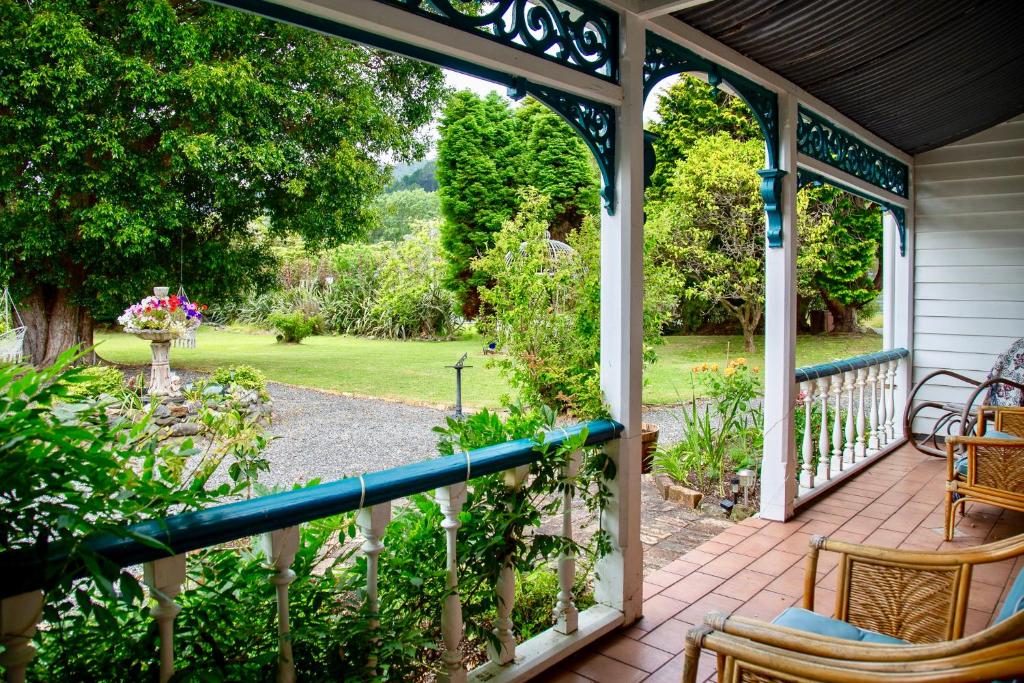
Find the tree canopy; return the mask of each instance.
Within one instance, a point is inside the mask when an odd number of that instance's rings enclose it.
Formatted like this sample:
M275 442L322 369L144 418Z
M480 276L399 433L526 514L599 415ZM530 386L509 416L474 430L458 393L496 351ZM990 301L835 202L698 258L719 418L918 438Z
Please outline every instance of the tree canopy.
M503 98L493 92L484 99L466 90L453 96L446 107L439 130L438 157L438 176L443 220L442 240L450 265L448 284L459 297L467 317L475 317L479 309L478 288L490 280L482 265L474 266L472 261L483 254L493 245L495 233L519 211L522 190L531 187L547 198L546 209L547 229L555 239L565 240L569 233L580 228L586 215L597 214L599 182L592 155L578 134L555 113L539 102L529 99L514 111Z
M358 235L373 224L370 202L391 179L383 158L410 160L423 155L427 143L425 127L446 92L439 69L197 0L140 0L129 3L90 3L65 0L0 4L0 166L0 277L11 281L32 329L28 346L36 363L47 363L71 343L91 340L92 318L109 319L155 284L175 285L180 265L185 286L193 296L209 300L228 296L271 276L273 260L262 238L298 233L310 247L332 245ZM250 227L260 216L269 218L263 231Z
M387 192L375 198L373 206L378 213L377 224L368 234L367 241L371 243L387 241L397 241L427 224L436 221L440 214L438 193L425 191L417 186L412 188Z

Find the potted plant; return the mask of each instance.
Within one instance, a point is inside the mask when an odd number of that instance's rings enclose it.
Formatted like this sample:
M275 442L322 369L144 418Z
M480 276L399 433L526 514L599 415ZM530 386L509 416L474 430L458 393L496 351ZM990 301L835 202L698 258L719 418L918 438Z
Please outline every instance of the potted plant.
M128 307L118 319L124 331L151 342L152 364L149 394L153 396L174 394L169 367L169 350L171 341L198 327L202 321L202 313L207 307L174 295L168 296L168 287L154 287L154 294Z

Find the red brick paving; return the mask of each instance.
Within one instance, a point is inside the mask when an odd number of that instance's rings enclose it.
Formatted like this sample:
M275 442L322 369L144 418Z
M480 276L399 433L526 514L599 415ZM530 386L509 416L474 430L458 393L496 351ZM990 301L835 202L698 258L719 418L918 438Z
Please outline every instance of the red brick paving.
M956 540L943 543L944 461L921 455L906 445L799 511L794 519L784 524L753 518L741 522L645 578L644 617L634 625L603 638L535 680L556 683L612 682L679 683L682 671L682 653L686 632L709 611L730 612L767 620L801 600L804 569L803 561L810 537L816 535L883 546L931 550L971 546L1024 532L1024 515L979 505L969 505L967 515L958 523ZM966 624L968 634L986 627L1003 600L1010 579L1024 566L1024 558L976 568ZM820 555L814 610L830 616L834 607L837 557L830 553ZM716 681L716 659L708 653L703 653L697 681Z

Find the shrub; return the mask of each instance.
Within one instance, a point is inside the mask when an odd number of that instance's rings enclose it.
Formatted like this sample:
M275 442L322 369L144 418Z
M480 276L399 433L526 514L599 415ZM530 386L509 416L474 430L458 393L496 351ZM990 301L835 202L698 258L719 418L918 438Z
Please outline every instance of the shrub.
M311 318L301 311L296 311L291 313L273 313L268 318L268 322L278 330L278 341L286 343L299 343L305 338L313 334L315 328L320 322L318 317Z
M72 400L95 399L102 395L119 396L127 390L127 384L123 374L118 368L97 365L85 367L63 381L65 388L65 397Z
M249 365L242 365L228 366L216 368L212 374L212 382L226 386L233 384L245 389L257 391L263 397L267 395L267 380L265 375L259 370Z

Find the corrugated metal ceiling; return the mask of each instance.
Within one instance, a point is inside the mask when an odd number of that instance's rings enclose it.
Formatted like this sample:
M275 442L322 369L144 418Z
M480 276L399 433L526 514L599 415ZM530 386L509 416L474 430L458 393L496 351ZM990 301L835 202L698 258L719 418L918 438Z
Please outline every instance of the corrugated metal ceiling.
M674 14L678 18L794 82L892 144L910 153L919 153L958 140L1024 112L1024 0L717 0Z

